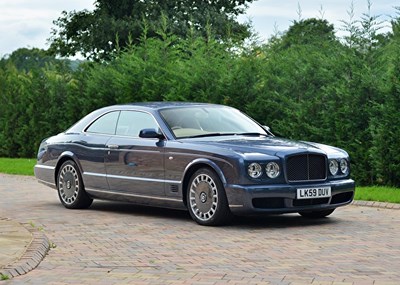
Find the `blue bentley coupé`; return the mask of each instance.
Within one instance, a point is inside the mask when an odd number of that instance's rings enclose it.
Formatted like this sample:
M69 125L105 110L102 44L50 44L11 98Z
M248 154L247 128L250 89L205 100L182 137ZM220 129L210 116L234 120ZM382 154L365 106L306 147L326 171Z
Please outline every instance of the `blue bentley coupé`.
M296 141L275 137L269 130L238 110L228 106L198 103L168 102L151 102L111 106L96 110L86 116L66 131L41 141L34 173L38 181L57 189L61 203L67 208L76 209L89 207L94 199L126 201L138 204L188 210L193 220L202 225L220 225L226 223L235 215L271 213L297 213L308 218L322 218L328 216L337 208L353 202L355 183L350 177L350 162L348 154L342 149L316 143Z

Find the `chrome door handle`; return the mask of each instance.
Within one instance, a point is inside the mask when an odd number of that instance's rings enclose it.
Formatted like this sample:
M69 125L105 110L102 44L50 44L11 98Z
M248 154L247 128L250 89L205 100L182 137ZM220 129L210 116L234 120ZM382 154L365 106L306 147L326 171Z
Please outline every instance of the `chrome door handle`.
M110 149L118 149L119 147L119 146L115 144L111 144L106 146Z

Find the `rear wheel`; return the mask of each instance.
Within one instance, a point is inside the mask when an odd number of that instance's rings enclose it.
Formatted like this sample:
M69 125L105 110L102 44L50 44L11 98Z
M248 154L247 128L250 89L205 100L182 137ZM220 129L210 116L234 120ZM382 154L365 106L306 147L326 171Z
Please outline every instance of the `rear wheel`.
M333 213L335 209L330 209L328 210L310 211L300 212L298 213L302 216L308 218L314 219L318 219L326 217Z
M187 191L187 203L192 219L201 225L213 226L225 224L231 219L232 215L229 208L224 188L219 178L215 173L215 172L207 168L201 168L193 174L190 180Z
M57 186L59 198L61 202L66 208L73 209L79 209L88 208L92 204L93 200L89 197L84 188L81 175L77 166L73 161L70 160L63 163L58 173L57 180Z

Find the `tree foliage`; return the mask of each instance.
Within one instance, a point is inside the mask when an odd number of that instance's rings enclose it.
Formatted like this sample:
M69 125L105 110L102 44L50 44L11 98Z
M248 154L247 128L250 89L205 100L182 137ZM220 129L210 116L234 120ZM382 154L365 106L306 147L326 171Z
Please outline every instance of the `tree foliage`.
M202 37L194 34L186 38L170 32L165 21L159 22L158 37L150 37L144 28L139 42L115 53L112 60L97 62L90 61L83 63L75 70L70 69L70 63L49 57L44 51L32 50L20 50L0 61L0 156L23 157L33 157L41 139L62 131L88 112L106 105L138 101L193 101L219 103L234 106L246 112L263 124L269 125L276 134L289 138L320 142L344 148L351 155L353 176L359 184L379 184L400 186L400 54L400 19L392 20L392 32L382 35L374 32L377 28L374 17L362 17L359 22L352 22L346 27L350 35L343 40L335 36L332 25L322 19L307 19L294 22L287 32L273 38L263 45L257 44L247 45L230 41L219 41L210 27ZM22 53L26 61L17 60Z
M372 146L369 152L369 157L374 163L374 182L400 186L400 87L400 20L392 22L393 33L390 38L388 45L384 47L380 58L382 67L380 70L381 74L379 82L379 100L374 100L372 105L373 115L371 119L371 124Z
M96 0L93 12L88 10L68 12L64 11L61 17L54 21L55 27L52 33L50 51L63 56L68 56L80 53L91 59L108 59L112 53L119 49L123 49L127 46L140 43L143 30L145 27L147 37L160 37L158 32L161 17L168 21L168 32L185 39L190 35L205 36L207 27L211 27L216 38L221 39L233 38L243 39L250 35L248 25L239 23L236 19L238 15L243 13L247 4L254 0L212 0L208 1L198 0L185 1L177 0L151 0L147 1L135 0L122 0L118 1L106 0Z

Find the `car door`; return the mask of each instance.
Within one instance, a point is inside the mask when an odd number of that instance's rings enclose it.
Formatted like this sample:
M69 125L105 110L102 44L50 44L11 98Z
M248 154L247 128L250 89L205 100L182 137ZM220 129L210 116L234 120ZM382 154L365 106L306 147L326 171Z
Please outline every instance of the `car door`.
M120 112L118 111L114 111L104 114L89 125L81 135L76 137L76 138L71 145L71 150L78 158L83 170L82 176L85 187L88 190L108 190L109 187L106 176L106 171L104 162L107 151L106 145L108 141L115 133L117 123Z
M107 143L108 151L105 162L108 183L111 191L117 192L121 194L134 194L148 196L164 196L164 142L157 139L138 138L140 130L147 128L158 129L159 127L153 116L149 113L138 111L121 111L117 126L116 133Z

